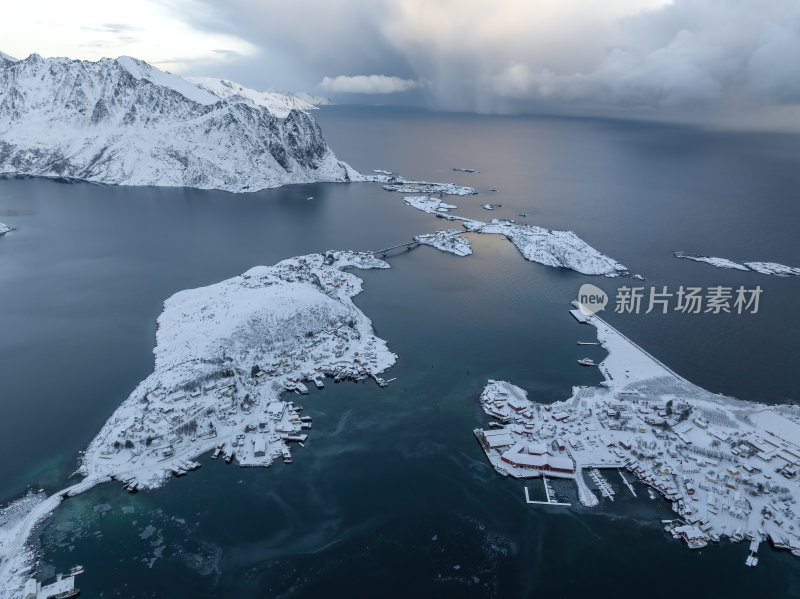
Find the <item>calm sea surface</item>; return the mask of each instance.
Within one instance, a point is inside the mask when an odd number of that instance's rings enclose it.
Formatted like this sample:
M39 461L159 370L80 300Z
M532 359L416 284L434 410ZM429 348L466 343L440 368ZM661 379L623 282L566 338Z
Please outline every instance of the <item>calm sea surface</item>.
M577 340L594 340L593 329L579 326L566 311L581 284L592 281L613 296L620 285L762 287L758 315L609 315L609 321L681 375L710 390L773 404L800 400L795 368L800 361L799 280L719 269L671 257L674 250L800 266L800 137L718 132L680 127L606 121L454 115L375 107L330 107L315 113L336 154L363 172L382 167L410 177L475 186L481 195L452 198L459 214L480 219L503 217L571 231L646 278L645 282L589 277L524 261L512 244L496 236L469 235L475 254L462 259L424 247L390 258L392 270L357 272L366 282L357 302L400 358L386 378L398 377L386 390L372 384L334 383L299 400L315 421L308 444L294 452L294 464L247 470L202 458L204 468L153 493L128 494L114 483L65 502L36 537L45 577L81 562L87 571L77 579L85 597L406 597L410 595L456 597L753 596L800 597L800 561L762 548L758 569L745 568L746 546L725 543L692 553L662 531L659 521L672 513L666 503L633 496L609 473L618 500L593 510L526 506L522 483L499 478L484 458L471 430L488 422L476 399L487 378L508 379L529 390L531 399L548 402L567 398L573 385L599 383L598 370L577 367L578 357L603 358L601 348L576 346ZM163 301L178 290L206 285L291 256L333 249L371 250L390 246L450 224L405 206L401 196L371 184L307 184L245 195L185 189L133 188L9 179L0 181L0 221L19 228L0 242L0 503L33 487L63 489L81 451L117 406L151 370L155 325ZM560 498L577 500L572 484L554 483ZM529 482L533 496L543 495L540 481ZM480 208L486 201L503 205L492 213ZM451 171L452 167L479 169L475 175Z

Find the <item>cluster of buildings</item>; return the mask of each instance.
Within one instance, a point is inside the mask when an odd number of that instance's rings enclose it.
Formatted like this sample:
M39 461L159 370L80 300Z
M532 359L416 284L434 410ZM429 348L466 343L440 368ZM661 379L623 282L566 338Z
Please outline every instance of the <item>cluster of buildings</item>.
M629 485L622 472L630 472L654 494L669 500L677 518L667 529L694 549L725 538L752 543L747 565L756 565L755 551L762 540L800 556L800 519L797 514L800 497L800 416L794 408L744 402L706 392L674 374L595 316L581 319L598 327L598 337L612 353L600 366L607 379L599 387L575 387L571 399L550 404L530 402L525 391L507 382L490 381L479 398L483 408L494 420L488 428L474 431L489 461L500 474L520 478L532 478L544 475L575 480L581 502L594 506L598 501L587 485L588 470L619 469L622 482ZM637 363L642 363L641 376L637 376Z

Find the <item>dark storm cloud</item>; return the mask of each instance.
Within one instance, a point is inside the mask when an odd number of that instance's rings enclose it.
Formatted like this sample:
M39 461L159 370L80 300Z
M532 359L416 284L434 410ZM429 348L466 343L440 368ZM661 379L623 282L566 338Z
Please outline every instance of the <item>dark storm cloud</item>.
M634 110L646 113L680 114L754 111L773 112L800 105L800 3L795 0L674 0L609 0L601 4L578 0L543 0L537 3L518 0L310 0L300 2L239 0L222 3L205 0L185 0L172 7L197 28L237 35L261 48L261 56L231 61L250 83L286 82L309 89L326 80L329 89L357 89L355 76L384 76L425 83L420 94L428 104L439 108L501 112L573 107L575 111ZM388 90L384 79L374 78L376 90Z

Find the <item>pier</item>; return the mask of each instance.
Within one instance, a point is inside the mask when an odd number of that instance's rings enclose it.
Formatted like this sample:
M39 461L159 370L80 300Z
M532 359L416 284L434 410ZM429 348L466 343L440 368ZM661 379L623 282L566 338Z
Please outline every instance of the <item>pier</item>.
M601 474L597 468L593 468L590 473L590 477L594 481L601 493L601 495L613 501L615 494L611 486Z
M538 501L530 499L529 491L527 486L524 487L525 499L527 504L543 505L560 506L571 507L571 503L559 502L551 494L552 490L549 486L547 479L543 476L544 486L547 497L547 501Z
M622 472L618 468L618 472L623 482L628 488L634 497L638 497L633 487L629 481L625 478Z

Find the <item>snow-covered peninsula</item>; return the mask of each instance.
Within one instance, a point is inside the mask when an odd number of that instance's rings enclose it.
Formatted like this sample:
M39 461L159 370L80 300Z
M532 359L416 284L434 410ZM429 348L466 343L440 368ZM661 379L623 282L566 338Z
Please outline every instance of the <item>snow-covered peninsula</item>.
M305 442L312 420L299 414L302 408L283 396L287 392L306 393L308 383L323 388L326 378L363 380L371 377L380 385L386 384L378 375L395 363L396 357L372 329L371 321L351 301L362 290L362 282L350 269L390 268L388 264L368 253L330 252L287 259L273 266L258 266L239 276L209 286L179 292L167 300L158 322L154 370L111 416L84 453L78 473L85 477L79 484L42 499L9 506L8 513L19 514L4 524L0 517L0 548L5 556L0 563L0 596L9 596L24 583L24 572L32 556L25 546L32 529L58 506L63 497L84 491L99 483L115 479L131 491L156 488L198 466L193 459L207 452L242 466L269 466L275 461L292 462L291 444Z
M250 98L245 92L223 97L218 85L202 87L129 56L92 62L59 58L44 58L34 53L23 61L0 57L0 173L69 178L110 184L176 186L244 192L296 183L362 180L360 175L338 159L326 143L314 118L296 107L306 107L298 98L285 98L282 107L274 96L268 108L266 98Z
M637 493L630 481L634 477L647 486L652 499L657 494L669 501L678 518L665 527L674 537L684 539L691 548L700 548L723 537L750 543L746 565L757 565L756 551L763 540L800 557L800 533L795 512L800 493L797 473L800 465L800 409L796 406L767 406L710 393L683 379L597 316L571 310L577 320L597 328L597 338L610 354L598 365L606 381L596 387L575 387L569 400L546 404L529 400L525 391L508 382L490 381L479 399L485 411L503 425L474 431L489 461L500 474L517 478L545 478L546 501L527 500L531 503L569 505L565 497L557 497L545 477L567 478L576 481L579 501L591 507L600 501L586 483L591 480L601 495L612 502L616 493Z
M711 265L720 268L732 269L744 271L753 271L762 274L780 276L784 277L789 276L800 276L800 268L792 267L777 263L771 262L755 261L738 263L728 259L724 258L704 256L680 251L676 251L672 254L677 258L686 259Z

